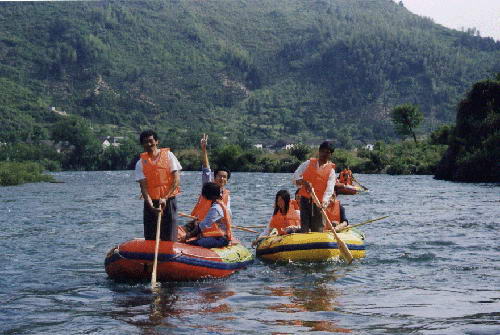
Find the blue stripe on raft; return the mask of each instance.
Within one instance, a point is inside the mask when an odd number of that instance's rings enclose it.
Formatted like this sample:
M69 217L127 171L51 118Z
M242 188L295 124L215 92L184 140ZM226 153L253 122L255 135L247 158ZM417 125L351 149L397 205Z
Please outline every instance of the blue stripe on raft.
M292 244L282 245L277 247L265 249L256 249L256 255L258 256L277 253L281 252L296 251L304 250L323 249L338 249L337 243L333 242L317 242L315 243L296 244ZM350 250L365 250L365 245L346 244Z
M231 270L236 270L247 266L253 263L253 259L242 262L224 263L226 262L217 262L199 258L168 254L158 254L158 262L175 262L212 269ZM105 260L105 266L106 266L122 258L129 260L147 261L154 261L154 254L149 253L127 252L120 252L120 255L115 253L110 257Z

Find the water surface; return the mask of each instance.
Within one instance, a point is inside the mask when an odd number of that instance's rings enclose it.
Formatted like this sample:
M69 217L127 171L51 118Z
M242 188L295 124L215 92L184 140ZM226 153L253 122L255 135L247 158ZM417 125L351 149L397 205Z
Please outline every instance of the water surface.
M493 184L466 184L432 180L431 176L358 175L357 179L370 189L369 193L341 197L351 224L390 214L388 219L365 226L367 257L348 266L342 263L269 265L258 260L250 267L224 280L209 280L191 283L164 283L158 296L152 294L147 283L117 284L107 278L103 264L106 253L112 246L142 234L142 202L138 199L139 189L128 171L114 172L65 172L53 174L62 184L42 183L0 188L0 302L0 333L7 334L315 334L341 333L364 334L500 334L500 241L498 232L500 212L500 188ZM229 184L234 221L237 225L246 226L265 224L271 215L274 195L281 187L293 191L290 174L233 173ZM201 188L199 172L183 172L182 177L183 194L178 199L180 210L188 212L192 207ZM248 247L255 234L236 230L241 241Z

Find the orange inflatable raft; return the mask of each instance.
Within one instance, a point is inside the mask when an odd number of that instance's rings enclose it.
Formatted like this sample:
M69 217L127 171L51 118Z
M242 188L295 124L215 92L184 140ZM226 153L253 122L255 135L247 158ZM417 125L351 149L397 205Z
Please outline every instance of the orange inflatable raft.
M178 242L161 241L159 249L157 275L158 281L191 281L206 278L221 278L226 277L241 269L246 267L253 262L253 256L244 246L237 241L233 241L230 246L209 249ZM118 281L138 281L151 279L154 256L155 240L134 239L123 243L111 249L108 253L105 260L105 269L109 277Z

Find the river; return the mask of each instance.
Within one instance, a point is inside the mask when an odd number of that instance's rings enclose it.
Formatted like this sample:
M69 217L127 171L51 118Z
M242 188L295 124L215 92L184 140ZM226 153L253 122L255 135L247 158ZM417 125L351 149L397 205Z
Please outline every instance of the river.
M148 283L127 284L114 282L107 278L103 264L106 253L111 247L129 239L142 236L142 203L139 199L139 187L132 179L130 170L113 172L62 172L53 174L61 183L40 183L0 188L0 334L329 334L333 333L376 334L500 334L500 188L494 184L467 184L433 180L431 176L357 175L357 179L371 191L352 196L340 196L351 224L387 215L387 219L365 225L367 257L348 265L341 263L275 265L263 263L257 259L253 265L224 280L209 280L187 283L163 283L160 294L153 296ZM293 191L290 174L234 173L228 186L232 193L232 210L235 223L244 226L265 224L271 215L274 195L281 187ZM181 181L183 192L178 201L179 209L186 212L191 209L200 190L200 175L196 172L183 172ZM237 230L235 234L248 248L255 234Z

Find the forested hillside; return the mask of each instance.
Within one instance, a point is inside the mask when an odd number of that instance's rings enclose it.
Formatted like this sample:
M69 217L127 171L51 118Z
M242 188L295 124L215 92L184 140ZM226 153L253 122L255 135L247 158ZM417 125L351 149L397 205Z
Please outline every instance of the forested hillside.
M298 141L332 138L341 146L348 147L352 140L372 141L394 137L388 112L400 103L418 104L425 115L423 131L435 129L439 124L453 121L456 103L471 84L500 70L500 44L492 39L475 36L474 31L464 32L453 31L417 16L389 0L369 1L337 0L242 0L168 1L0 2L0 141L11 142L51 138L50 125L62 117L50 111L48 106L56 106L68 113L88 118L96 132L108 135L136 134L140 128L155 127L175 147L185 147L197 142L199 133L204 131L239 141L259 142L286 139Z

